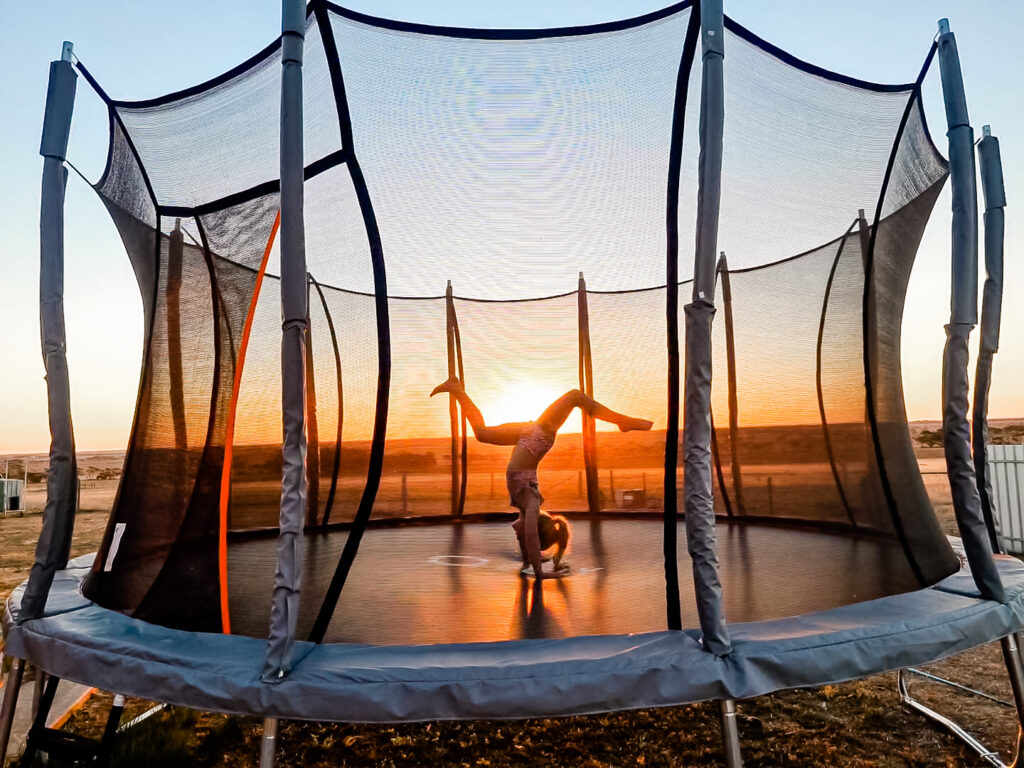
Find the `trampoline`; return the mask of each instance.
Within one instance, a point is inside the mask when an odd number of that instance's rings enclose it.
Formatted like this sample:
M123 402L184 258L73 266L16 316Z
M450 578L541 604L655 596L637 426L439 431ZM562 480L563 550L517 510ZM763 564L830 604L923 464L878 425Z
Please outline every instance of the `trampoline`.
M663 590L663 574L647 567L647 553L660 549L663 531L660 517L628 518L612 516L601 519L573 519L574 542L566 559L571 565L569 577L544 582L540 600L535 600L530 581L519 578L520 557L506 522L466 522L372 529L365 536L360 563L354 567L324 641L378 645L426 645L651 632L664 628L664 603L651 597ZM890 541L846 536L822 531L750 524L733 526L721 525L718 544L725 610L731 622L749 622L788 617L858 602L859 595L912 591L917 584L897 545ZM272 573L258 581L244 575L260 571L252 563L274 561L274 539L264 538L233 543L237 568L229 577L234 632L257 637L269 622L269 605L258 599L273 589ZM309 534L303 582L313 592L324 590L343 547L345 533ZM684 626L698 625L692 588L683 581ZM388 606L386 611L362 611L359 607L376 603ZM311 626L315 616L299 614L299 628ZM679 552L686 553L685 531L680 529ZM805 585L817 580L821 587L808 595ZM262 613L244 613L246 606L263 607ZM878 584L879 572L890 574Z
M372 17L323 1L285 2L281 37L229 72L192 88L146 101L115 100L70 49L51 68L43 135L41 308L52 439L46 511L32 574L5 605L6 651L15 658L0 724L2 748L26 660L57 678L172 704L265 717L263 765L271 766L277 718L379 722L562 715L719 700L727 765L741 764L734 700L898 669L1001 639L1020 714L1024 695L1016 634L1024 625L1024 565L1004 555L993 519L984 444L987 386L998 338L1003 200L997 140L986 133L978 147L985 200L986 286L971 447L967 338L978 317L978 235L973 143L953 34L943 26L911 82L869 83L800 61L722 14L721 2L686 0L643 16L584 27L508 30L437 27ZM106 168L93 185L120 233L142 291L146 336L138 399L119 491L98 553L69 562L76 472L63 323L63 198L68 134L78 77L106 103L110 129ZM926 495L906 420L899 352L904 299L917 247L947 176L954 195L952 308L942 381L946 459L960 539L946 539ZM565 392L578 407L537 457L543 511L564 516L570 531L567 573L540 581L523 572L505 486L511 443L487 444L465 398L429 394L442 381L457 381L493 424L529 422ZM938 61L949 124L948 160L935 146L921 104L922 82ZM514 450L547 428L529 423ZM28 742L39 749L47 704Z

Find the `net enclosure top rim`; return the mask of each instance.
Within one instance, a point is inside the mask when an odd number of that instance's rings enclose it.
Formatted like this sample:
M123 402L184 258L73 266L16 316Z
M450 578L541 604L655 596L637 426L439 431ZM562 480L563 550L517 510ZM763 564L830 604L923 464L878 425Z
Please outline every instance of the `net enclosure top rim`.
M354 22L378 29L430 36L487 41L518 41L589 36L628 30L665 19L689 9L693 6L693 0L683 0L654 11L630 18L577 26L542 28L478 28L435 25L384 18L349 9L326 0L312 0L307 7L307 16L311 16L317 6L322 5L331 13ZM799 58L762 38L726 15L725 28L752 45L794 67L814 76L853 87L878 92L914 91L918 83L879 83L854 77L823 68ZM110 98L104 91L98 93L110 106L122 109L146 109L162 106L200 95L225 83L263 62L280 49L282 39L278 37L258 52L234 67L204 82L157 97L137 100Z

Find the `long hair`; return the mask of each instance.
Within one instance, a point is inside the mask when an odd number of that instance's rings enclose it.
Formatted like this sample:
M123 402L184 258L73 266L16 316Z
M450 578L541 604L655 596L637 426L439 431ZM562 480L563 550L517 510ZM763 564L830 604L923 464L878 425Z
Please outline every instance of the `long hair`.
M570 528L568 522L564 517L543 512L538 512L538 532L542 551L557 546L557 550L553 557L553 564L558 568L568 546L570 537Z

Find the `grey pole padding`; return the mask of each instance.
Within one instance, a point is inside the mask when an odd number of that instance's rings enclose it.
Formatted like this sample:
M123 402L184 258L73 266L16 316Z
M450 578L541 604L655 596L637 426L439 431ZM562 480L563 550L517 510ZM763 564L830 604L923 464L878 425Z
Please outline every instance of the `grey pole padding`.
M951 320L946 327L947 339L943 359L942 401L943 405L943 444L955 515L975 584L984 598L1004 602L1005 594L993 557L989 534L984 520L972 456L971 430L969 421L968 340L977 318L978 259L977 254L977 197L972 129L969 124L966 101L955 39L944 19L939 26L938 54L948 128L949 162L952 197L952 267Z
M302 61L305 26L305 5L303 0L282 0L282 65L280 143L280 258L281 264L282 350L283 473L275 581L271 612L267 655L262 675L264 682L274 682L285 677L291 669L291 652L295 637L301 586L303 535L307 498L305 411L306 399L306 343L308 300L303 214L304 196L303 116L302 111Z
M986 279L984 284L981 317L981 336L976 370L972 420L973 454L976 478L983 514L993 551L1005 552L995 510L990 468L987 458L988 430L987 412L994 354L998 351L1003 287L1004 209L1006 203L999 144L987 125L983 127L983 137L977 146L985 207L984 220L984 244Z
M713 492L711 401L712 357L711 325L715 312L714 304L724 116L723 43L723 13L721 0L701 0L702 82L700 113L700 154L693 301L684 308L686 356L685 367L683 453L684 463L685 523L699 619L705 649L722 657L732 650L722 606L722 592L717 554Z
M723 73L724 41L722 0L701 0L702 83L699 125L700 142L698 192L696 227L696 251L692 300L704 299L713 304L715 291L717 257L717 240L721 191L721 176L723 145L724 107L724 78Z
M712 303L699 299L684 307L686 342L684 412L684 467L685 523L688 550L692 563L692 573L699 620L705 649L719 656L727 655L732 649L722 606L722 588L719 575L713 494L713 470L711 444L712 322L716 310Z
M51 438L47 479L47 494L42 526L19 618L20 623L42 616L55 572L65 567L69 557L77 503L77 463L71 413L69 373L67 364L64 307L64 205L67 171L63 164L67 149L76 91L77 77L69 60L64 59L50 63L49 77L40 150L43 160L40 218L40 330L47 387L49 426Z

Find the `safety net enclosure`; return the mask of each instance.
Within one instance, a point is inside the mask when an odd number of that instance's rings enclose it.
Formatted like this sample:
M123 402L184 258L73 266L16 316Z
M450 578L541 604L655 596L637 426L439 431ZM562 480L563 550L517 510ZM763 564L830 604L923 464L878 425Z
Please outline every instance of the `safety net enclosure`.
M449 347L457 350L456 371L490 422L531 420L567 389L583 388L614 409L654 420L650 433L599 430L587 463L579 415L566 425L540 471L545 508L573 519L572 559L587 573L570 582L561 635L648 631L665 627L662 513L667 404L665 199L673 135L682 132L677 225L685 243L694 229L700 70L686 37L692 9L686 3L628 22L595 28L500 34L397 25L329 6L308 15L304 59L305 221L310 323L307 380L309 502L298 636L307 636L319 614L371 473L381 476L363 539L324 639L384 643L513 639L520 584L503 477L509 449L481 444L451 420L448 398L427 397L449 374ZM729 259L719 278L714 344L717 500L722 539L738 542L726 559L725 594L729 621L775 618L928 586L959 567L932 514L913 456L902 400L899 339L904 294L916 248L947 169L923 121L918 82L886 87L833 75L789 58L733 22L727 22L720 247ZM100 604L172 628L265 635L273 583L281 464L279 263L272 236L277 210L279 45L210 83L147 102L109 101L113 126L108 168L97 185L137 266L150 332L124 479L86 594ZM387 430L379 467L369 457L379 398L387 401ZM394 632L360 631L366 598L382 593L373 618ZM356 155L369 201L362 211L347 160ZM378 238L387 280L374 283L372 240ZM581 327L587 329L588 378L582 379ZM865 398L865 358L871 363L871 402ZM390 364L390 386L381 386L381 356ZM684 257L679 290L691 290ZM374 302L386 294L384 326Z
M95 185L122 237L142 292L147 330L137 407L118 495L99 552L58 572L47 611L25 616L19 592L8 606L12 652L49 655L53 673L72 678L87 656L107 687L205 708L279 716L371 721L562 714L757 695L780 688L836 681L944 656L1018 630L1024 614L1024 567L965 541L971 571L939 528L918 468L904 409L899 346L905 293L922 233L951 166L931 141L920 88L946 38L931 46L914 81L890 85L861 81L799 61L726 17L717 31L689 0L640 17L587 27L506 30L436 27L377 18L314 0L300 25L238 67L204 84L145 102L112 99L82 63L76 69L109 106L110 142L106 169ZM539 469L544 509L567 518L569 575L536 583L523 577L504 474L512 447L479 443L456 396L429 394L446 379L459 379L490 423L532 421L563 393L579 390L618 412L654 422L651 430L624 431L574 410ZM303 192L305 318L290 315L287 183L280 148L287 116L281 81L302 32L301 169L294 180ZM296 422L305 432L305 506L289 506L298 445L281 439ZM268 629L295 649L266 668ZM720 111L721 173L712 167L715 100ZM304 367L304 387L283 388L282 377ZM301 388L298 423L281 414ZM285 508L306 510L296 526ZM710 531L697 517L713 509Z

